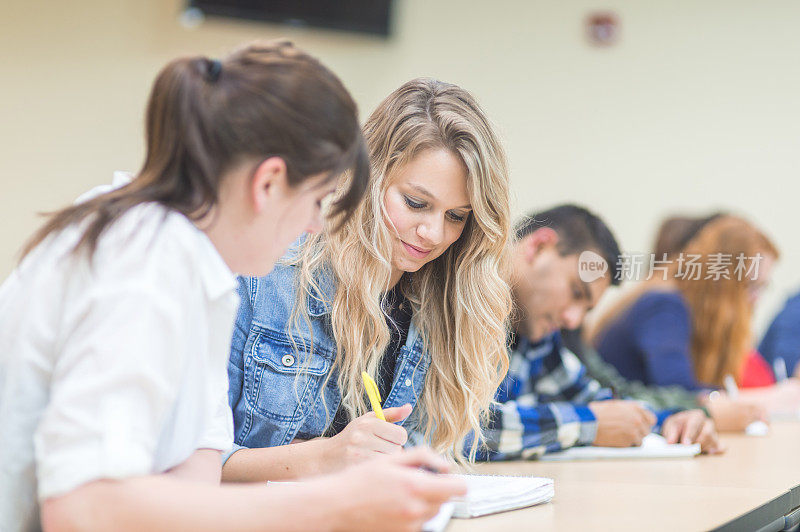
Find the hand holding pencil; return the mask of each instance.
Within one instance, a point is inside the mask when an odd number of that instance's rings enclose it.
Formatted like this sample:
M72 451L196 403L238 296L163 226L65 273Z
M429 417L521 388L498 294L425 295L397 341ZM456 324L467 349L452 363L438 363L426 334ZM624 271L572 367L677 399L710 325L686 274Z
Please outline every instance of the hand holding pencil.
M394 424L405 419L412 412L412 407L408 404L398 407L382 409L376 385L373 390L378 402L371 401L374 412L369 412L349 422L345 428L333 437L324 440L320 443L325 446L324 454L327 465L326 471L334 471L378 456L399 453L408 438L407 432L402 426Z

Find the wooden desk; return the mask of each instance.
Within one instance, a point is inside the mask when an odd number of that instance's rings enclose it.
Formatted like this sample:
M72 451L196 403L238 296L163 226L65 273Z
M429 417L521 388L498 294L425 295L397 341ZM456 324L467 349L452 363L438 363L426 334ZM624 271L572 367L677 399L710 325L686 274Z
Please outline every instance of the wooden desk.
M722 436L729 449L722 456L701 456L691 459L564 462L498 462L478 465L476 472L486 474L549 476L555 480L555 497L550 504L469 520L452 520L447 532L542 530L577 530L589 527L599 530L705 530L720 526L748 513L760 523L762 519L773 519L800 505L800 490L796 490L793 499L787 492L800 485L800 423L774 423L767 437L751 437L739 434Z

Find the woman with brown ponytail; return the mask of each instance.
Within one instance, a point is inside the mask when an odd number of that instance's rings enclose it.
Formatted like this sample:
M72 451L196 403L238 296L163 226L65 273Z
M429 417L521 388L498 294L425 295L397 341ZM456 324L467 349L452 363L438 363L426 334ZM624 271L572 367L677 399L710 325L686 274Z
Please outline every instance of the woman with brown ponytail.
M428 450L370 463L302 484L220 487L221 454L232 445L231 413L227 405L226 361L237 304L234 274L265 275L299 233L321 228L321 201L341 185L329 214L345 221L363 195L369 174L367 154L351 97L336 76L316 60L287 43L249 45L221 61L198 58L176 59L160 72L151 91L146 118L147 152L143 167L128 184L87 195L81 201L54 214L32 238L17 269L0 288L0 531L46 530L334 530L415 529L436 512L440 503L463 490L461 482L421 472L416 466L444 467Z

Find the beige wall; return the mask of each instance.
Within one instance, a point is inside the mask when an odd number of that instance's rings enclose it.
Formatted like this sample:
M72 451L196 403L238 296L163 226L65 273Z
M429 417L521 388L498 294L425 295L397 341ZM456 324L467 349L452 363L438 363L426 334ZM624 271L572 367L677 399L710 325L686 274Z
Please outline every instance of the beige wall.
M759 325L800 281L800 241L795 237L800 137L800 3L793 1L674 0L653 2L606 0L600 7L616 10L622 24L622 41L607 50L590 47L583 38L583 17L599 3L586 1L396 0L395 34L388 40L316 30L290 29L273 25L212 21L190 31L177 24L180 0L87 0L64 2L6 1L0 10L0 214L0 277L11 271L17 250L36 224L35 213L60 206L93 185L108 181L114 169L136 170L142 157L142 112L150 82L163 62L182 53L219 54L252 38L287 36L321 58L341 76L367 114L386 93L409 78L426 74L459 83L477 95L505 137L511 161L515 212L563 201L581 202L594 208L612 224L626 249L646 251L659 217L674 210L700 212L713 208L731 209L749 215L773 235L785 254L773 286L761 307Z

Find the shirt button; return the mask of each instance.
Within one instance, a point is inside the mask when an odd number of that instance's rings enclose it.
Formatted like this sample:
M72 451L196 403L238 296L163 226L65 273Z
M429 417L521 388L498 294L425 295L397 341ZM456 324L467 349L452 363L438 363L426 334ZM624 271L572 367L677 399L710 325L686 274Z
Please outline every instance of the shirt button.
M290 354L287 354L283 356L281 360L283 365L288 367L293 365L295 360L294 356Z
M411 386L412 382L411 383L411 379L407 378L405 381L405 386Z

